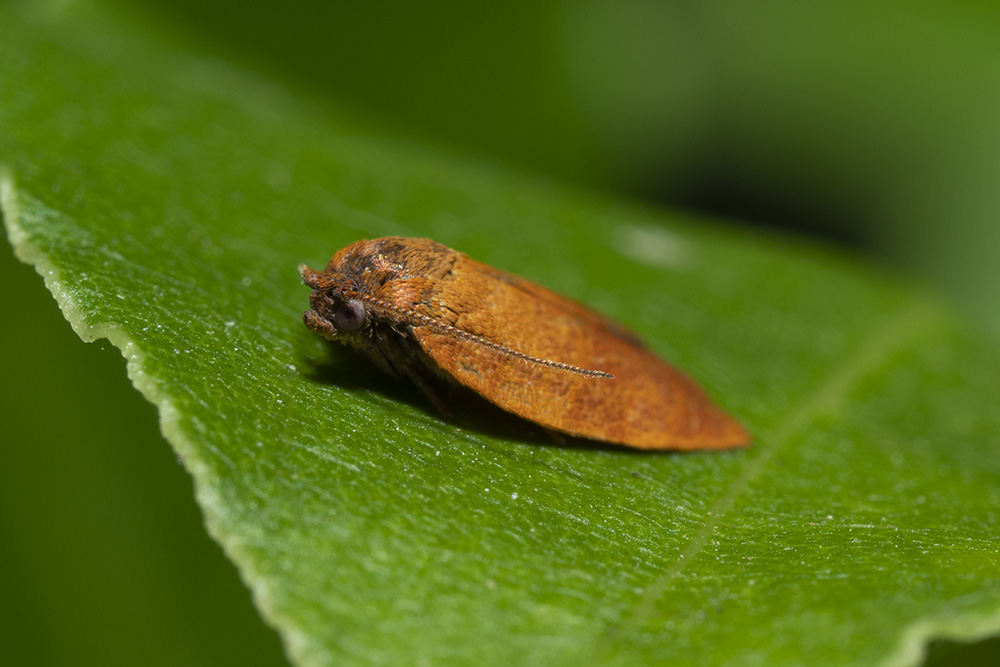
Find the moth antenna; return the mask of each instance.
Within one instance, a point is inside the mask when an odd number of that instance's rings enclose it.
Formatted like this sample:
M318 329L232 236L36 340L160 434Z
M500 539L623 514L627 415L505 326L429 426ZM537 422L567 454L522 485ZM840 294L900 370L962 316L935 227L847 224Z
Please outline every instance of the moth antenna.
M389 310L411 324L425 325L450 334L469 342L477 344L502 354L527 362L587 377L606 379L614 378L613 374L598 370L586 369L569 364L532 356L489 340L428 316L405 309L386 302L382 300L358 294L351 296L384 309Z

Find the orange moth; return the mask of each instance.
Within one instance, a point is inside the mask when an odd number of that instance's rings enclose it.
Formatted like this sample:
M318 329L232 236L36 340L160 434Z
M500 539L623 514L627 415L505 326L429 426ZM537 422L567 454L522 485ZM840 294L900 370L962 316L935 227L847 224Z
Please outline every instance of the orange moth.
M301 278L313 291L303 320L308 327L328 339L342 341L362 351L383 371L413 381L441 411L445 411L432 386L442 380L465 386L505 410L560 433L645 449L720 449L748 445L750 436L737 422L715 405L693 381L657 357L632 332L578 303L531 282L476 261L430 239L387 237L357 242L337 252L321 273L301 265Z

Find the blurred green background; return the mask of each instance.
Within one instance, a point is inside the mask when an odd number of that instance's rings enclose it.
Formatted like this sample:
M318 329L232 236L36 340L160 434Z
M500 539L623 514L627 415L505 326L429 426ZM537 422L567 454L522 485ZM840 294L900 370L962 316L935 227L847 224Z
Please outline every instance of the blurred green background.
M346 107L390 136L472 160L498 162L557 181L757 225L824 237L936 287L971 315L986 336L1000 333L1000 49L1000 5L991 2L845 1L820 5L771 0L753 3L567 1L370 3L118 0L115 10L184 35L187 48L261 73L320 105ZM4 653L16 664L282 664L279 639L257 618L238 576L204 532L188 478L159 434L155 412L127 382L119 353L107 343L85 345L70 331L38 277L6 251L0 253L0 276L6 288L0 437L6 453L0 472L0 549L9 575L3 578ZM935 653L937 661L952 664L959 649L946 646ZM1000 649L994 641L977 648L995 656Z
M190 31L194 43L269 74L310 95L321 95L417 138L569 182L764 225L786 227L847 243L942 287L1000 332L1000 4L981 1L957 3L924 0L815 3L773 0L759 2L521 1L502 3L321 3L299 0L278 4L147 0L142 4Z

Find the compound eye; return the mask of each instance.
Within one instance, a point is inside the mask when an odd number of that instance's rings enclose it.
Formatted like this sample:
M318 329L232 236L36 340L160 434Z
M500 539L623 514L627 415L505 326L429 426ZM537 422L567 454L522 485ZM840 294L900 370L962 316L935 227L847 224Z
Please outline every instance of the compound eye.
M364 323L366 315L366 310L364 304L359 300L355 299L351 299L337 305L334 309L333 314L333 323L336 329L344 331L353 331L359 329Z

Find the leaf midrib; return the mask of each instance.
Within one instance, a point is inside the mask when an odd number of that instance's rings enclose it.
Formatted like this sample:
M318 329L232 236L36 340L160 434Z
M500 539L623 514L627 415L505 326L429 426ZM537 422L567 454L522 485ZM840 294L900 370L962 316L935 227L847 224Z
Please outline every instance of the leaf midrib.
M609 628L595 640L590 664L604 664L612 653L615 641L633 632L655 614L656 604L673 580L683 572L701 553L737 500L768 467L769 463L784 449L794 436L818 417L831 414L846 400L852 388L888 363L893 353L899 353L918 343L922 337L948 323L941 308L926 298L917 298L873 329L850 357L831 371L818 387L767 434L757 436L756 456L748 461L739 475L733 479L706 514L707 518L701 529L695 534L673 564L645 588L629 614L619 626Z

